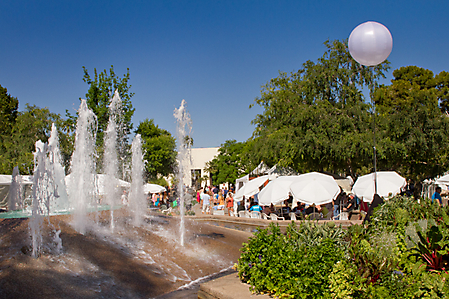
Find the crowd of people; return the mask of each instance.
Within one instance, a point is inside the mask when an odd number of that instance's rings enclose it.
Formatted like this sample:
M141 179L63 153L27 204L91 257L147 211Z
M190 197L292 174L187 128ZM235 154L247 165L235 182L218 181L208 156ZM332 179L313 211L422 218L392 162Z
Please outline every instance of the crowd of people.
M168 187L167 185L166 190L166 191L158 193L148 193L147 196L147 202L150 208L157 208L163 210L168 208L177 206L177 202L176 198L173 193L174 190L170 189L169 185Z
M225 187L221 188L221 189L217 186L210 186L199 189L197 192L196 197L196 201L202 205L202 214L212 214L213 210L227 210L229 215L231 215L231 212L234 205L234 201L233 197L234 193L234 189L232 186L229 190Z
M281 206L272 204L268 206L259 205L257 194L247 198L243 197L242 201L234 201L234 189L232 186L229 190L225 187L220 189L218 186L208 186L197 190L196 195L197 202L201 204L202 210L202 214L212 214L216 211L223 210L228 215L238 215L240 211L257 212L263 213L267 215L275 214L286 219L290 219L290 212L294 213L298 219L303 219L310 215L315 213L319 215L318 218L339 220L343 211L346 218L350 220L355 210L360 210L360 219L367 213L368 207L366 203L361 201L353 194L348 194L342 189L333 202L322 206L313 204L309 205L299 202L293 208L293 196L290 195L288 199L285 200Z
M313 214L314 219L332 219L337 220L351 219L357 210L357 219L363 219L369 211L369 205L358 198L353 194L347 193L341 188L337 197L330 203L323 205L307 205L298 201L294 207L293 195L291 195L280 205L276 205L263 206L259 204L258 198L258 194L246 198L245 195L241 201L234 201L234 187L226 188L225 186L221 188L217 186L205 186L196 191L196 201L200 204L201 208L202 214L214 214L214 212L223 210L222 214L233 215L238 216L240 211L257 212L263 213L268 216L274 214L285 219L290 219L290 213L294 213L297 219L304 219ZM150 207L165 209L177 206L176 190L171 190L168 186L166 191L161 193L149 194L147 198ZM431 199L441 204L441 188L437 189Z

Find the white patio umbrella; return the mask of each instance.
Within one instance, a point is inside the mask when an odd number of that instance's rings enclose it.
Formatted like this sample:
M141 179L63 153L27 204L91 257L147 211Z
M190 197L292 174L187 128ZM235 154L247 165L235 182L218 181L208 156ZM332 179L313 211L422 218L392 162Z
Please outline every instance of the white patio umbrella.
M337 183L332 176L316 172L313 172L300 175L296 178L294 183L291 184L290 189L294 198L293 204L295 205L297 201L310 205L312 204L319 205L329 203L337 196L340 191L340 188Z
M238 190L234 196L234 201L240 202L244 197L242 196L249 197L258 193L259 193L259 187L263 185L266 181L270 179L270 176L266 175L259 177L249 181L242 187Z
M393 196L401 192L401 189L406 186L406 179L402 177L397 173L393 171L380 171L376 172L377 176L377 191L378 195L382 197ZM363 200L363 201L371 203L373 199L375 191L374 176L374 172L369 174L365 175L358 178L353 186L352 191L355 195Z
M300 176L281 176L270 182L260 191L258 198L260 205L266 206L272 204L276 205L282 202L289 197L290 189L291 184Z
M144 185L144 192L147 193L156 193L165 192L166 190L166 188L157 184L152 184L148 183Z

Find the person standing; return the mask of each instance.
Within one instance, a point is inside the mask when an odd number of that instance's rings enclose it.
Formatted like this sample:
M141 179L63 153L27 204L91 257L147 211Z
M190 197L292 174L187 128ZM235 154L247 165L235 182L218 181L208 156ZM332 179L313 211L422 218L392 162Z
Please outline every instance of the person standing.
M197 199L197 202L200 203L201 199L201 192L202 190L201 189L197 191L197 197L196 195Z
M223 187L223 192L222 190L224 198L226 199L229 191L228 190L226 186Z
M234 207L234 203L233 194L230 192L228 192L226 199L227 204L226 205L226 206L228 210L228 215L231 216L231 212Z
M355 198L353 194L352 194L348 196L347 197L347 205L342 209L346 212L348 212L348 220L351 220L351 217L355 208L356 204Z
M201 199L203 203L202 210L202 214L208 214L210 211L210 197L207 193L207 189L206 187L203 191L203 193L201 195Z
M340 186L340 192L337 196L333 201L333 212L334 220L339 220L340 208L341 205L343 205L346 197L346 194Z

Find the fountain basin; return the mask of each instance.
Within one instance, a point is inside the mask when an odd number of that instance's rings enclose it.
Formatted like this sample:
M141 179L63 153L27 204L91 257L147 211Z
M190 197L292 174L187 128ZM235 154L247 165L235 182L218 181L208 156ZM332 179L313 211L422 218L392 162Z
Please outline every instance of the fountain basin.
M32 217L32 213L31 209L22 209L24 210L19 210L11 211L0 213L0 219L24 218L27 218ZM111 210L111 206L107 205L100 205L96 207L91 207L87 209L88 213L100 211L104 211ZM50 216L67 215L75 213L74 209L69 209L71 210L59 211L54 211L44 215L45 216ZM116 205L112 207L112 210L116 210L122 208L122 205Z

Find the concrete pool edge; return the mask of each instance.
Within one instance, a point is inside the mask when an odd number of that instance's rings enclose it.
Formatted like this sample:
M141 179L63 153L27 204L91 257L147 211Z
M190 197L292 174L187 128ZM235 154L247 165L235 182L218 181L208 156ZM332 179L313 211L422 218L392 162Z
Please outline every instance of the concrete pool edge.
M289 220L279 220L277 221L264 219L246 218L218 215L200 215L196 216L187 216L186 218L199 221L213 221L247 225L268 227L271 222L275 222L281 227L290 225L289 224L293 221ZM298 220L294 223L299 223L309 221L315 222L319 224L323 224L329 222L333 222L337 225L341 225L343 227L347 227L356 224L362 224L362 220Z
M201 284L198 294L198 299L236 299L255 298L264 299L273 298L268 295L252 294L249 289L249 285L241 282L238 276L237 272L230 274Z

